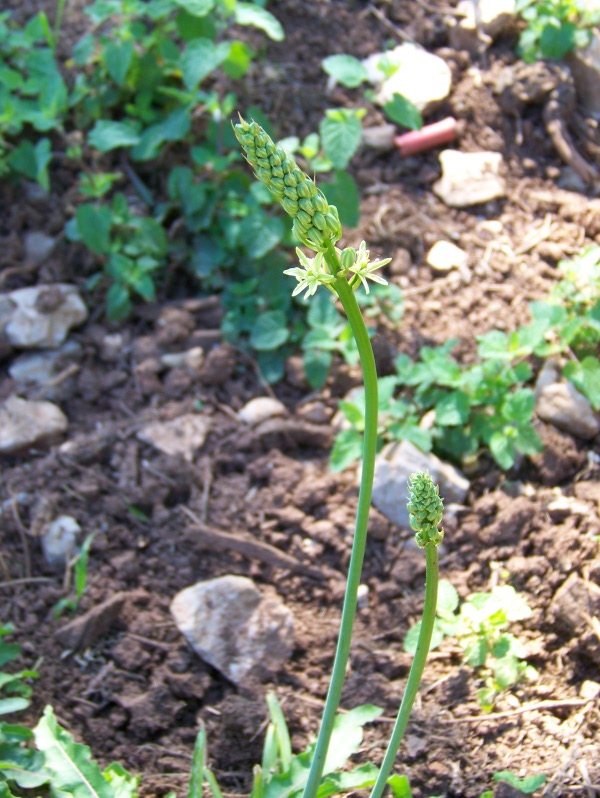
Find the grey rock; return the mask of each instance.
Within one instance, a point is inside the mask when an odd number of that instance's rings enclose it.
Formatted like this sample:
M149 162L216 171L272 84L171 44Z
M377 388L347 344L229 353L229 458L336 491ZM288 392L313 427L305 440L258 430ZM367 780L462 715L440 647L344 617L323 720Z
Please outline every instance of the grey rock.
M208 430L208 421L203 415L188 413L167 422L152 422L141 428L137 434L138 439L151 445L163 453L170 455L182 455L187 462L192 462L195 455L204 444Z
M218 670L234 683L239 684L251 677L255 677L276 671L289 657L293 648L293 617L291 611L274 595L263 595L249 578L233 575L228 575L198 583L179 592L172 601L170 609L177 626L200 657Z
M41 232L35 231L26 234L24 240L25 256L26 260L36 265L42 264L50 255L56 243L56 239Z
M61 346L71 328L82 323L87 319L88 311L75 286L64 284L52 284L19 289L7 294L0 295L0 334L13 348L28 348L49 349Z
M285 407L279 400L269 397L264 396L255 398L246 403L241 409L238 414L239 418L245 423L251 426L254 426L266 420L280 416L284 416L287 412Z
M81 346L73 341L67 341L60 349L43 351L23 354L13 360L8 370L11 377L16 383L18 390L30 388L44 388L51 385L57 376L67 365L78 359L82 352ZM44 398L52 399L58 397L50 394L56 392L44 391Z
M407 440L386 445L376 457L373 491L373 504L393 523L402 528L410 529L409 516L406 508L408 492L407 482L411 474L416 471L429 471L434 482L439 484L440 494L445 502L462 504L467 496L470 483L459 470L430 453L424 453Z
M466 207L502 197L506 195L506 183L500 174L503 161L501 154L494 152L478 152L466 153L449 149L441 152L439 158L442 169L442 177L434 184L433 189L437 196L447 205L451 207Z
M34 445L46 442L59 436L67 430L68 420L59 407L47 401L27 401L12 394L0 407L0 454L13 454Z
M594 438L600 431L600 416L595 413L588 400L570 382L549 382L548 373L543 371L536 387L536 402L535 411L539 418L577 437L585 440Z
M77 538L82 530L75 518L64 514L53 520L48 526L41 539L42 548L45 560L50 567L57 571L63 569L74 554L76 548Z

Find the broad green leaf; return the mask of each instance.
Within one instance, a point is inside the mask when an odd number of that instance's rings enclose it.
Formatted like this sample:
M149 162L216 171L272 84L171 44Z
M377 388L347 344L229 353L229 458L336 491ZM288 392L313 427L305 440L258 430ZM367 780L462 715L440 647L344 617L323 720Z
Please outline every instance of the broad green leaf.
M360 196L358 187L354 179L347 172L341 171L335 171L333 180L321 183L319 187L325 195L329 204L336 206L342 226L353 228L357 226L360 219Z
M76 743L71 735L59 726L51 707L46 707L43 715L34 730L36 746L45 756L47 769L52 775L53 790L60 790L75 798L115 798L110 785L104 778L97 763L92 760L90 749L86 746Z
M394 93L392 100L383 106L384 113L395 123L411 130L420 130L423 125L423 120L420 112L416 105L402 95Z
M285 361L287 352L281 349L275 349L270 351L259 351L257 355L257 361L260 372L265 381L269 384L274 384L280 381L285 376Z
M21 654L21 646L16 643L12 643L0 642L0 667L11 661L15 660ZM10 630L4 634L11 634L13 630Z
M197 88L201 81L213 71L229 56L230 46L228 42L215 43L208 38L200 38L194 40L187 45L181 57L180 65L182 70L184 84L190 90Z
M575 37L577 30L577 25L573 22L562 21L558 24L553 20L545 25L542 30L540 38L540 48L544 58L555 60L561 60L566 54L574 49L575 45Z
M362 432L364 429L364 423L365 419L364 414L364 404L362 408L353 402L342 400L339 404L339 408L350 423L358 430Z
M390 787L394 798L413 798L408 777L404 775L394 774L388 778L387 783Z
M21 697L9 697L0 699L0 715L8 714L20 711L28 707L30 702L26 699Z
M111 210L105 206L98 206L90 204L84 204L77 207L75 218L77 227L77 231L84 244L93 252L100 255L107 254L110 250L110 233L112 225L112 219Z
M493 668L494 679L497 685L501 689L505 689L514 685L519 681L520 674L519 667L519 660L514 656L509 654L498 659Z
M28 140L23 140L16 149L11 152L8 158L9 165L17 172L31 179L37 181L47 192L49 189L49 178L47 168L52 158L50 142L48 138L41 138L34 144Z
M544 774L533 775L521 779L509 771L505 770L494 773L494 781L504 781L516 789L527 794L531 794L540 788L546 781L548 777Z
M335 719L329 748L323 772L327 774L342 768L346 763L350 756L357 752L363 740L363 726L379 717L383 712L382 708L370 705L362 705L342 714L338 714Z
M591 356L587 356L580 362L570 361L565 365L563 373L565 377L573 383L586 397L596 411L600 410L600 363L597 358Z
M120 283L113 283L108 290L106 296L107 318L112 321L122 321L128 316L132 309L132 305L127 287Z
M417 647L422 624L420 620L414 626L410 628L405 637L403 645L404 651L410 654L415 654ZM436 619L434 623L430 646L430 650L436 649L442 642L446 635L445 632Z
M353 771L331 773L324 778L317 791L317 798L327 798L334 795L339 795L348 791L362 789L372 786L375 782L379 771L377 767L369 763L352 770Z
M483 667L486 663L488 652L487 644L485 639L479 638L465 648L465 660L470 666L476 668Z
M527 422L532 416L535 404L535 395L529 388L516 389L513 393L507 395L502 405L501 410L502 415L506 420L521 423Z
M134 146L140 141L140 135L134 126L127 122L117 122L109 120L97 120L93 128L88 134L88 143L101 152L107 152L120 147L129 147Z
M332 354L328 351L308 348L304 353L303 358L303 365L306 378L313 389L318 390L325 384L328 376L332 361Z
M252 49L245 43L239 41L235 41L231 43L229 54L222 64L223 71L230 77L234 79L238 79L244 76L247 72L252 61L253 53Z
M319 131L323 148L327 157L336 170L344 170L360 144L362 136L362 126L356 112L349 112L345 109L327 110L319 126Z
M132 151L132 157L136 160L145 161L156 157L163 143L167 141L177 141L185 138L190 129L191 123L191 110L187 105L176 109L162 121L147 128L141 135L139 141Z
M236 23L242 25L255 27L261 30L270 38L275 41L282 41L285 37L284 30L277 18L265 9L257 5L245 2L237 2L235 6L234 15Z
M437 614L443 618L454 618L454 613L457 609L459 604L459 596L455 587L447 579L440 579L438 586Z
M333 296L328 292L318 292L311 300L309 306L307 316L308 324L312 327L326 329L329 335L337 336L343 323L343 318L335 306Z
M366 68L361 61L354 57L346 54L328 56L323 60L322 65L324 71L339 83L349 88L354 88L358 86L369 79L368 73Z
M103 777L111 786L114 798L137 798L138 792L138 787L140 780L140 776L135 776L127 771L120 763L111 763L103 772Z
M283 220L279 217L268 217L263 210L259 209L255 212L249 214L243 221L240 228L244 248L250 260L258 260L274 249L281 241L285 232L285 226Z
M352 463L358 460L362 457L363 445L363 439L361 434L354 429L347 429L339 432L335 439L330 456L330 468L333 473L337 473L342 471Z
M127 39L126 41L113 39L107 43L104 49L104 56L108 73L118 86L124 86L128 72L132 63L135 50L133 41Z
M172 0L175 4L183 9L191 15L199 17L202 17L208 14L215 6L216 0Z
M251 332L250 339L251 346L258 351L270 351L283 345L289 339L289 331L287 325L287 320L284 313L280 311L273 310L261 314L254 325Z
M513 441L503 432L496 432L490 437L489 444L490 452L498 464L502 469L507 470L513 466L515 459L515 449Z
M469 397L463 391L454 391L445 396L435 404L435 415L436 423L442 426L456 426L464 424L469 420L470 408Z

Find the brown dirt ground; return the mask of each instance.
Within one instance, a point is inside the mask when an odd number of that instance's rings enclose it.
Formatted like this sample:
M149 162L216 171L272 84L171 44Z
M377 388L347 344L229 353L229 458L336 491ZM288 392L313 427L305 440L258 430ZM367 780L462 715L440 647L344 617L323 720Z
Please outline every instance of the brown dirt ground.
M51 448L2 459L0 551L1 620L15 623L28 665L43 657L30 716L32 723L46 703L53 704L60 719L104 764L115 759L144 774L141 793L145 798L184 791L199 718L208 726L211 763L226 794L248 793L253 765L259 758L266 713L264 692L275 688L299 751L316 731L334 648L357 495L353 471L333 476L328 471L329 427L307 427L303 414L307 400L319 398L333 411L340 395L360 378L340 365L319 397L285 381L273 390L299 425L293 440L282 430L261 437L244 427L235 414L248 399L266 393L249 358L223 344L212 349L202 380L174 368L156 376L135 371L144 357L218 339L219 311L214 302L165 298L155 307L143 309L119 328L124 346L112 355L103 345L105 334L118 331L104 321L100 307L72 337L85 351L79 370L57 387L57 400L69 418L69 454ZM510 61L514 40L498 43L480 62L448 50L441 3L379 2L371 7L359 2L275 0L269 7L286 27L286 42L265 48L270 71L255 70L244 90L279 125L282 135L313 131L324 109L357 98L339 89L327 96L320 58L338 51L364 56L405 35L448 57L455 75L453 94L430 121L452 113L461 121L461 149L491 148L503 153L509 190L506 199L467 210L447 209L430 190L439 173L436 151L412 158L360 152L352 166L363 192L361 228L347 235L348 244L365 237L378 255L393 254L390 277L405 289L406 312L399 330L381 325L378 350L383 368L390 354L459 336L461 357L472 357L474 336L493 328L511 329L527 319L527 301L543 297L556 278L556 262L600 237L600 215L588 203L592 195L559 189L563 166L544 130L541 106L528 106L518 119L502 112L490 87L495 72ZM461 594L488 589L504 572L529 601L534 615L515 630L526 643L540 678L503 696L490 716L483 715L475 699L478 682L450 640L432 655L397 767L409 776L417 795L480 796L498 770L548 775L545 796L600 795L600 710L598 702L580 700L585 680L599 682L597 625L575 638L550 613L551 597L571 573L600 584L599 440L585 443L540 424L545 451L506 476L486 460L473 474L467 505L448 521L440 568ZM422 555L405 545L409 537L373 510L373 536L368 545L363 581L370 587L368 605L359 612L343 707L373 702L385 708L385 719L369 728L360 759L378 762L411 664L401 644L423 601ZM177 591L196 581L228 573L248 575L259 585L272 585L294 614L296 644L289 662L264 682L236 688L192 653L171 619L168 603ZM33 196L21 188L0 186L0 278L2 291L40 282L69 281L83 284L89 264L79 249L62 240L49 261L34 270L23 261L23 234L32 229L60 235L72 199L73 173L57 166L50 198ZM89 566L89 582L77 615L121 592L125 605L107 633L82 651L66 651L55 636L67 619L53 620L52 609L65 592L62 575L48 572L35 534L45 519L59 513L75 515L86 535L95 531ZM173 418L199 400L211 422L207 444L193 464L158 454L135 437L145 420ZM205 542L183 507L211 528L272 545L307 564L306 538L318 540L310 564L331 574L317 579L276 567L266 554L252 558ZM463 284L435 276L424 261L429 246L440 237L451 238L468 251L472 278ZM545 510L558 491L586 502L586 514L554 518ZM574 136L582 153L592 162L599 143L586 141L582 118L574 118ZM0 399L14 390L5 359L0 366ZM518 501L512 497L515 480L527 487ZM490 220L500 220L502 233L490 234ZM132 515L132 505L148 518Z

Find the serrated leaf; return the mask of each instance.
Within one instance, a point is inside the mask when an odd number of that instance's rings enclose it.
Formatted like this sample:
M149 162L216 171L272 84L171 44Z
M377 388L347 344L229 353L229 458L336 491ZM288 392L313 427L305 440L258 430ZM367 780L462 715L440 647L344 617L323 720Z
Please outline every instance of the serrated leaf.
M394 92L392 99L383 106L384 113L395 123L411 130L420 130L423 125L423 121L422 116L417 106L404 96Z
M88 143L93 147L101 152L107 152L120 147L128 147L136 145L140 141L140 136L135 127L127 122L117 122L109 120L97 120L94 126L88 135Z
M404 775L394 774L388 778L387 783L389 785L392 792L393 798L413 798L408 777Z
M180 7L193 16L201 17L205 16L214 8L216 0L173 0L174 4Z
M494 773L494 781L504 781L516 789L527 794L531 794L541 787L546 782L547 778L545 774L540 774L529 776L521 779L509 771L506 770Z
M570 361L565 365L563 373L565 377L573 383L586 397L592 406L596 411L600 410L600 363L597 358L591 356L587 356L580 362Z
M350 756L357 752L363 740L363 726L379 717L384 711L379 707L368 705L362 705L351 710L346 713L337 715L335 720L328 752L323 772L327 774L343 767Z
M362 457L363 445L363 439L361 434L354 429L347 429L339 432L335 439L330 456L330 468L333 473L337 473L342 471L352 463L358 460Z
M112 223L112 218L111 211L108 207L89 204L78 205L75 216L77 231L81 239L92 252L99 255L106 254L110 251L110 234Z
M340 171L335 171L333 180L322 182L319 186L325 195L329 203L337 208L340 220L343 226L353 228L357 226L360 219L360 195L358 187L353 177L346 172Z
M435 413L436 423L442 426L454 426L463 425L468 421L470 410L469 398L466 393L459 391L454 391L448 394L435 404Z
M123 86L128 72L132 62L135 50L133 41L129 40L122 41L112 40L105 45L104 54L107 70L110 76L119 86Z
M311 387L316 390L320 389L325 383L327 379L333 358L331 352L323 350L309 348L304 352L303 359L303 366L306 377Z
M237 2L234 11L235 20L237 24L255 27L261 30L270 38L275 41L282 41L285 37L283 27L277 18L265 9L253 4L244 2Z
M182 71L184 84L190 90L197 88L201 81L213 71L230 55L230 44L226 42L216 44L208 38L198 38L189 43L186 47L181 57L180 64Z
M91 752L89 747L76 743L71 734L60 727L51 707L46 707L43 715L34 730L34 734L37 748L45 755L46 768L52 775L53 789L65 792L74 798L115 798L109 783L105 780L97 763L91 759Z
M339 83L349 88L353 88L357 87L362 83L369 80L368 71L361 61L354 57L347 54L331 55L324 59L322 65L324 71Z
M441 618L454 618L454 613L458 607L459 603L459 596L455 587L447 579L440 579L438 586L437 613Z
M323 148L327 157L335 169L344 170L360 144L362 136L362 126L360 121L354 113L344 113L345 109L327 111L319 126L319 131Z
M270 351L279 347L285 343L289 337L289 333L285 314L281 311L274 310L266 312L259 316L252 328L250 336L250 343L252 347L258 351Z

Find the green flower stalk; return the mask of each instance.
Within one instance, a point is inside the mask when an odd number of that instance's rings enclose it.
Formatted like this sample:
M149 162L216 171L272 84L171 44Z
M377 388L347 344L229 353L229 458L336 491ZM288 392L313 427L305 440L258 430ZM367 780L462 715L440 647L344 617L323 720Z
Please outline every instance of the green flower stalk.
M365 393L365 415L361 478L354 538L350 560L339 634L329 687L303 798L315 798L319 789L347 668L366 542L377 446L378 416L378 385L376 368L369 336L355 296L355 291L362 285L368 294L368 279L384 285L386 281L374 272L391 259L372 261L364 241L357 250L351 247L340 250L335 245L342 235L337 209L328 203L324 195L283 149L275 144L256 122L247 122L240 117L240 123L234 126L235 134L256 176L280 202L284 209L293 219L293 231L298 240L316 252L313 258L307 257L300 249L296 250L300 265L284 271L298 281L292 295L305 291L306 300L322 285L341 301L356 341L362 368ZM409 512L417 543L425 549L427 564L427 580L424 615L417 650L390 745L373 791L374 798L379 798L387 782L421 678L430 644L437 603L437 547L444 534L437 528L441 520L442 502L428 474L416 474L411 478Z
M405 691L381 768L369 798L380 798L385 788L392 771L397 753L404 734L423 674L431 643L437 607L438 579L438 546L443 538L443 530L438 528L442 520L443 510L443 503L438 489L427 472L418 472L411 475L409 482L409 500L407 505L411 527L415 532L415 542L426 551L426 584L424 608L418 640Z

